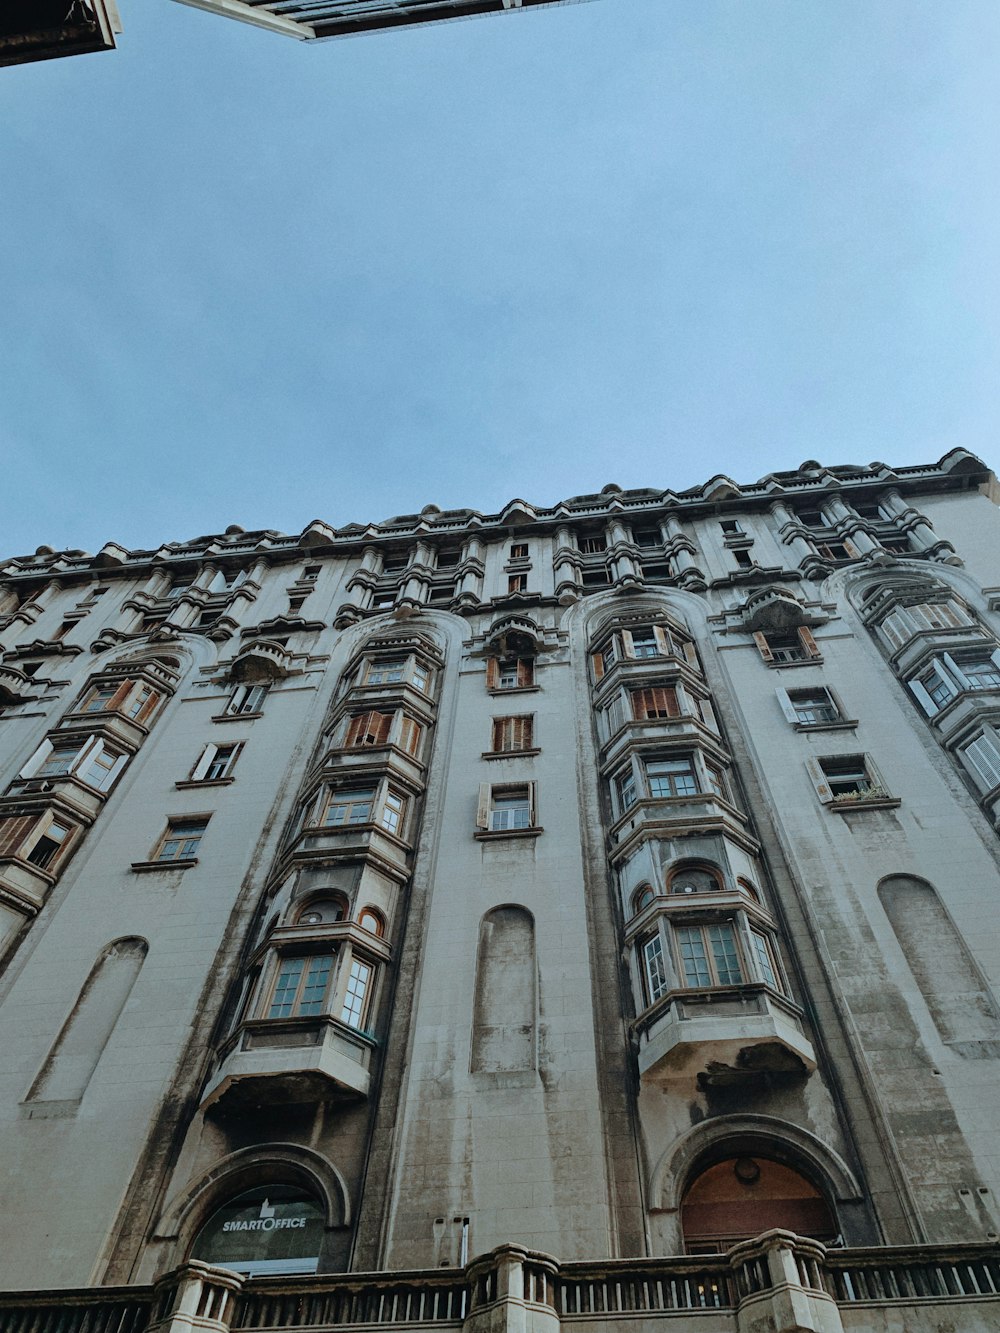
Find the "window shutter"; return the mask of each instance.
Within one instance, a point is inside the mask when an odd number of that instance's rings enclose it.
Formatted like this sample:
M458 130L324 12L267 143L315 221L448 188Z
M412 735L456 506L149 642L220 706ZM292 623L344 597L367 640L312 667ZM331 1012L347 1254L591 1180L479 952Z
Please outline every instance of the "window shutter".
M536 782L531 782L527 784L529 803L529 827L533 828L537 826L536 795Z
M528 749L533 748L533 715L527 715L515 720L515 748Z
M533 659L529 658L519 658L517 662L517 679L519 688L529 686L533 683Z
M970 764L985 785L984 790L990 790L1000 783L1000 756L994 736L986 732L964 748L963 752Z
M684 656L689 665L700 671L700 664L696 647L694 643L688 639L683 642L683 650Z
M663 627L659 625L654 625L653 629L660 656L671 656L671 650L670 639Z
M16 855L21 846L36 825L38 817L34 815L28 815L6 819L0 822L0 857L8 857Z
M416 754L418 749L421 735L421 728L414 720L404 716L402 720L400 735L402 748L412 755Z
M600 680L605 673L603 655L601 652L597 652L592 655L592 661L595 680Z
M765 634L761 630L753 633L754 641L759 651L762 658L765 662L769 662L773 661L773 654L767 642Z
M499 686L499 663L498 659L494 657L487 658L486 675L486 684L488 689L497 689Z
M69 772L75 772L83 768L94 754L102 749L103 741L98 737L90 735L80 749L70 767Z
M990 654L991 661L1000 669L1000 648L998 648Z
M825 804L832 802L833 794L826 776L817 760L812 757L805 761L808 772L821 802Z
M788 722L794 725L799 720L787 691L781 687L777 687L775 691L779 704L785 717Z
M44 739L19 772L18 777L22 779L28 779L34 775L52 752L54 747L50 740Z
M346 747L356 747L366 732L369 713L364 713L353 716L350 721L345 741Z
M480 783L479 788L476 822L477 828L488 829L491 787L489 783Z
M119 687L114 694L105 705L105 711L114 711L120 709L122 705L131 691L135 682L131 680L125 680Z
M944 663L961 690L966 690L970 688L970 682L961 669L951 656L946 652L941 655Z
M628 630L621 630L621 637L624 655L630 658L634 658L634 645L632 635Z
M714 708L711 702L706 699L700 700L700 708L702 717L706 725L715 733L719 735L719 728Z
M921 707L927 716L935 716L939 710L937 705L932 698L924 686L917 679L907 682L910 689L916 698Z
M799 639L804 649L809 656L818 658L821 654L811 630L807 627L803 626L798 629Z
M99 789L103 791L109 790L117 778L128 762L130 755L121 752L115 760L111 767L101 779Z
M217 753L218 747L210 742L205 748L190 774L190 781L201 781L205 776Z
M134 720L138 723L143 723L151 714L159 703L161 697L159 693L154 689Z

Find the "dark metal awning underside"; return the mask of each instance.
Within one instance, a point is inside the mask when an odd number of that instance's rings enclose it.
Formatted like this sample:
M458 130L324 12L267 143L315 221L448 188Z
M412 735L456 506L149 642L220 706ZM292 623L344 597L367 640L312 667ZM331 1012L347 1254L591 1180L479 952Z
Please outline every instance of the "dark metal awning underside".
M302 38L331 38L523 9L579 2L579 0L181 0L182 3Z

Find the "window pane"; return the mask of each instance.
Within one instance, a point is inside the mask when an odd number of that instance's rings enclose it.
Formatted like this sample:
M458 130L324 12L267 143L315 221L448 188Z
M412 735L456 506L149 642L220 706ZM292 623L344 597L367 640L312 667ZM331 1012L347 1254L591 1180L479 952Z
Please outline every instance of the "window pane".
M370 818L372 801L374 794L373 789L358 789L356 790L339 790L331 792L324 820L325 826L340 826L367 822Z
M397 793L390 791L385 798L382 814L382 826L391 833L397 833L399 828L404 807L404 799Z
M643 954L645 963L647 984L650 1003L657 1001L668 989L667 974L663 954L662 941L658 935L646 941L643 945Z
M698 790L694 774L693 763L689 755L677 759L651 762L647 764L647 772L651 796L658 799L696 794Z
M490 828L497 831L529 828L529 796L525 793L506 796L494 796Z
M654 631L650 630L632 631L633 654L635 658L647 658L659 656L659 649Z
M300 958L293 958L282 961L272 1001L268 1013L269 1018L289 1017L293 1011L295 997L304 967L304 960Z
M780 989L771 961L767 943L763 936L756 931L751 930L751 937L758 962L758 969L763 980L774 989Z
M690 987L708 986L712 983L701 930L697 927L681 927L676 930L685 984Z
M718 925L707 928L719 985L736 984L742 981L733 927L729 925Z
M365 997L371 974L371 968L358 960L353 960L341 1015L341 1021L353 1027L360 1027L363 1011Z
M307 968L298 1011L303 1016L313 1015L321 1012L322 1004L333 963L333 957L324 955L310 958Z

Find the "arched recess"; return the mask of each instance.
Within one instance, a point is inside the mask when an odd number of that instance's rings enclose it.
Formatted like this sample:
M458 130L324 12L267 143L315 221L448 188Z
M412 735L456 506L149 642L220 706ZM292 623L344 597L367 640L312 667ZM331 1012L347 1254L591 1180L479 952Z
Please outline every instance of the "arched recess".
M773 1117L758 1115L716 1117L694 1126L660 1157L652 1173L650 1193L651 1206L654 1211L675 1212L679 1210L686 1189L697 1173L714 1162L742 1155L759 1155L788 1165L813 1179L828 1198L836 1203L857 1203L862 1197L862 1190L853 1173L841 1157L816 1136L801 1127Z
M28 1102L77 1103L81 1101L135 983L148 950L147 941L137 937L123 937L105 946L85 981L78 997L26 1098Z
M681 1208L681 1227L686 1253L718 1252L778 1227L822 1241L832 1241L839 1232L836 1216L821 1187L804 1172L769 1156L742 1154L711 1162L696 1172L684 1195Z
M1000 1055L1000 1009L987 981L932 884L922 878L903 874L884 877L878 885L878 895L911 971L942 1040L963 1055ZM984 1052L983 1043L990 1043Z
M241 1149L223 1159L208 1172L190 1184L168 1204L156 1228L156 1239L173 1242L168 1268L182 1262L187 1256L199 1232L218 1208L248 1191L271 1184L297 1186L320 1201L324 1212L324 1225L327 1231L342 1229L350 1224L350 1201L345 1181L339 1171L318 1152L295 1144L277 1143Z
M534 921L532 914L524 907L510 904L493 908L483 916L480 926L476 973L471 1060L471 1072L500 1073L535 1070L536 1064L536 996L537 990Z

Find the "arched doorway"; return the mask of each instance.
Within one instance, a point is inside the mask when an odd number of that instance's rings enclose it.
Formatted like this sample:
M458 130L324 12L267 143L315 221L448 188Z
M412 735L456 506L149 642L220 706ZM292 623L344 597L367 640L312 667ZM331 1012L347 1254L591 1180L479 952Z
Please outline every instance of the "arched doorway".
M683 1197L681 1219L686 1251L690 1253L720 1253L739 1241L751 1238L771 1229L780 1228L828 1242L837 1236L838 1228L833 1212L821 1191L801 1173L789 1166L763 1157L740 1156L726 1158L697 1173Z
M242 1193L220 1206L199 1230L191 1251L191 1257L250 1276L272 1274L303 1274L316 1272L325 1228L324 1210L318 1200L299 1186L269 1184Z

